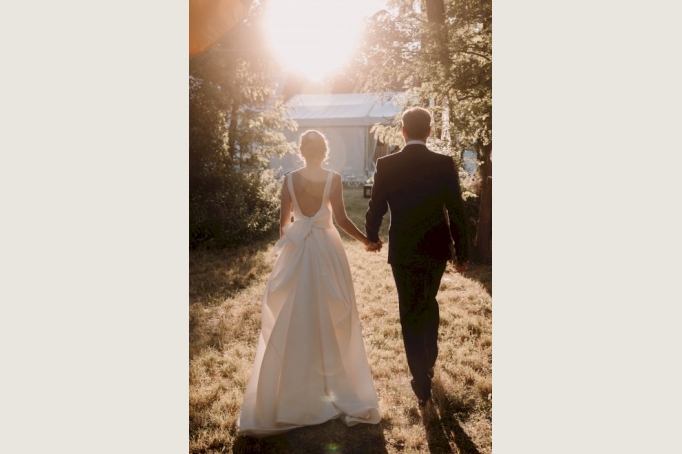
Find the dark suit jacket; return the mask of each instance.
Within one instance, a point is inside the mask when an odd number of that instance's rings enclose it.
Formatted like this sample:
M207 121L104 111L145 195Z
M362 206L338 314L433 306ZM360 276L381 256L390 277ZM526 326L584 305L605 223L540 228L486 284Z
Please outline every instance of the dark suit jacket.
M417 264L425 259L446 260L451 258L450 249L453 239L458 262L467 261L469 256L466 219L457 172L452 158L431 151L421 144L412 144L403 148L400 152L377 159L372 194L366 214L365 227L369 241L379 241L378 233L384 216L390 208L390 215L388 264Z

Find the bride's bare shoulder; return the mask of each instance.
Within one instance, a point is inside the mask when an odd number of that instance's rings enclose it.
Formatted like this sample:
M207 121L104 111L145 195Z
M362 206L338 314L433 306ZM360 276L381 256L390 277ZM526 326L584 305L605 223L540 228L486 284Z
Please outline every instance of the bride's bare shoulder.
M334 183L338 181L341 181L342 178L340 174L337 172L333 170L329 170L332 175L332 183Z
M296 183L300 183L303 178L304 180L304 176L302 172L302 169L298 169L292 171L287 174L291 176L292 182Z

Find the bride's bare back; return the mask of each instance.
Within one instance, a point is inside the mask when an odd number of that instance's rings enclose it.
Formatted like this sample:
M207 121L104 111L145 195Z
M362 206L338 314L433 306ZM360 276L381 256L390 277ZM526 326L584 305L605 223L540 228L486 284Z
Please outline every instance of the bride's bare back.
M324 169L313 169L303 168L292 173L292 183L298 204L301 211L305 216L312 217L318 212L321 207L326 182L329 171Z

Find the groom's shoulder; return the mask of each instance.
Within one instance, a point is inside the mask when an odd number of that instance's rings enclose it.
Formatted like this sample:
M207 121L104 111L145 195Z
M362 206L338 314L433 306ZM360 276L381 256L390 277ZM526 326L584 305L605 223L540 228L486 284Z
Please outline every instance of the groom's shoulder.
M400 152L396 152L396 153L391 154L381 157L377 159L377 165L379 162L386 163L387 163L399 161L404 158L405 155Z
M453 157L448 155L444 154L428 149L425 155L432 161L437 163L441 165L449 164L454 162Z
M448 155L433 151L429 150L430 151L430 155L433 156L433 160L438 160L442 162L449 162L453 161L453 157Z
M376 164L377 168L380 164L390 163L391 161L391 159L396 155L385 155L387 156L380 157L377 159Z

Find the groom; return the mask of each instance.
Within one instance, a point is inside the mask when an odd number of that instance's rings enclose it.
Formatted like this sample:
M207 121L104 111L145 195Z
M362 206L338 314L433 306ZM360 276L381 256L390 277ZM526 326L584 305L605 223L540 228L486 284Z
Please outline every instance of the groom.
M426 109L415 107L405 111L402 116L402 133L407 145L398 152L378 159L372 192L366 216L365 226L368 239L381 246L378 234L384 215L390 210L388 262L391 266L398 294L400 319L407 362L412 376L411 385L422 408L431 398L431 384L438 352L437 342L439 318L439 309L436 295L448 260L452 260L458 273L465 272L468 262L468 242L465 215L457 172L452 158L429 150L425 142L430 133L431 115Z

